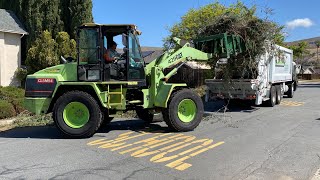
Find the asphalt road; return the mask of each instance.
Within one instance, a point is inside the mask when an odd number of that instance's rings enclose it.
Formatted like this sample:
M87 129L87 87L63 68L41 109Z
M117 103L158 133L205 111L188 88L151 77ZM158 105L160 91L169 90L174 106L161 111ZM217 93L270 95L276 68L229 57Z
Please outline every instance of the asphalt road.
M192 132L182 133L168 133L165 123L159 123L147 125L141 120L115 120L110 125L105 127L90 139L63 139L55 127L30 127L13 129L0 133L0 179L153 179L240 179L312 179L315 173L320 167L320 83L308 83L300 86L293 99L284 98L282 104L273 108L267 107L250 107L242 105L232 107L226 112L213 113L204 119L197 129ZM209 105L206 110L216 112L222 105L217 103Z

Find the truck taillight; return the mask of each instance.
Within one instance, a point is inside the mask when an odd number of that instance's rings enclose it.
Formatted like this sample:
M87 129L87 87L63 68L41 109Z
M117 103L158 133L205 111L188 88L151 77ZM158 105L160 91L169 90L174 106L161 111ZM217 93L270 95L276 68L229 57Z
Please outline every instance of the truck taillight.
M255 79L252 79L251 82L251 84L259 84L259 80Z

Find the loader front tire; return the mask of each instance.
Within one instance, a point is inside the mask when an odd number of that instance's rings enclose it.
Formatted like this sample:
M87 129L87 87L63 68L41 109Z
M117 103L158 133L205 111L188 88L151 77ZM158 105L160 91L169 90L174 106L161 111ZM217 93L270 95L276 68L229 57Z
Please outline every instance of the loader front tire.
M182 132L187 131L192 131L198 126L202 119L204 110L203 103L200 97L194 92L188 89L184 89L178 91L173 94L169 100L167 108L162 111L163 116L164 120L169 127L170 128L176 131Z
M98 129L100 127L104 117L104 115L97 101L89 94L85 92L79 91L71 91L64 94L58 98L54 105L53 112L53 119L55 123L59 130L60 130L66 135L73 138L84 138L91 137Z

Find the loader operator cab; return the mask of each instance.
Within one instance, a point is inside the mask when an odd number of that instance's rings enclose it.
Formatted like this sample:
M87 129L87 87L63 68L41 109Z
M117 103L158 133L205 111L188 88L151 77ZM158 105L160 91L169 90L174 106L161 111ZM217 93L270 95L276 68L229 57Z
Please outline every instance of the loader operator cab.
M144 68L145 64L141 52L138 37L141 33L137 30L135 25L107 25L89 24L85 24L78 28L77 34L78 36L77 42L78 60L78 81L85 81L137 81L139 86L146 86L145 72ZM109 43L119 39L115 37L121 37L120 41L122 41L123 48L117 61L108 62L103 58Z

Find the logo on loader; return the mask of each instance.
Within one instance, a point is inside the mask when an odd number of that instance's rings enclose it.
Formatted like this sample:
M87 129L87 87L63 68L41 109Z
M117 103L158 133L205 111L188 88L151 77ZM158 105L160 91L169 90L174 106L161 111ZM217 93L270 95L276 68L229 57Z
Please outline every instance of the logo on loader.
M38 80L37 78L37 83L42 84L53 84L54 83L54 79L50 78L39 78Z
M183 57L182 53L180 53L178 54L172 58L167 62L172 63L179 59Z

